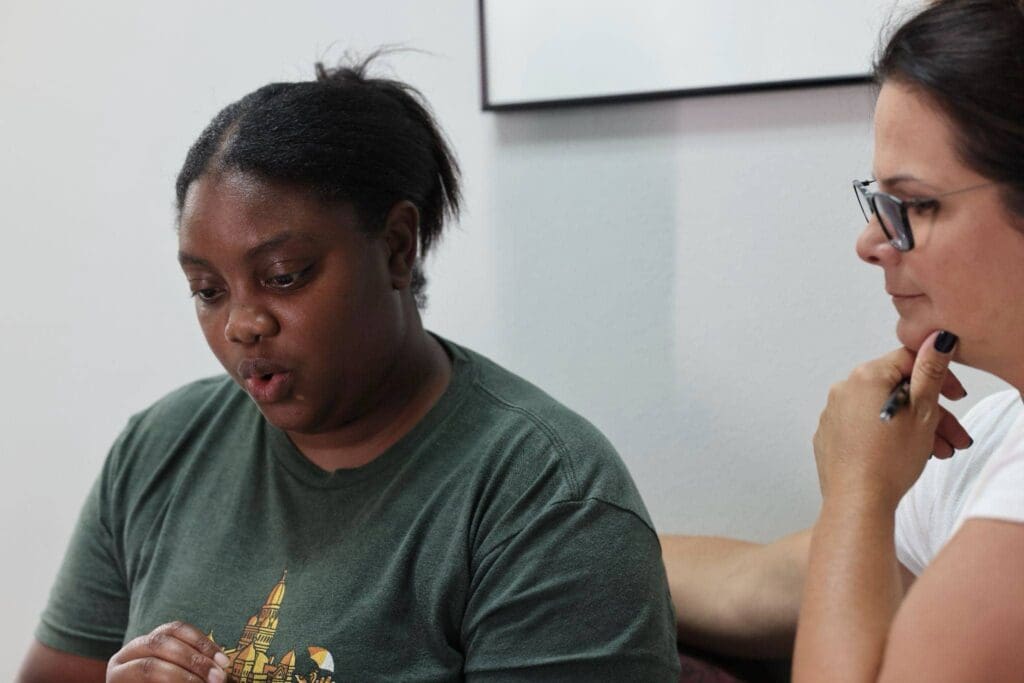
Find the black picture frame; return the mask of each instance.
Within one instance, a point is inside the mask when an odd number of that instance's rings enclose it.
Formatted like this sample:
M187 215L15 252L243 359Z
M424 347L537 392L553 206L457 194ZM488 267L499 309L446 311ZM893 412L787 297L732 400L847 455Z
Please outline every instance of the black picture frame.
M482 111L497 112L560 108L615 104L738 93L746 93L792 89L844 86L870 83L873 77L868 73L750 83L737 83L708 87L672 89L605 95L533 100L505 103L494 103L490 95L488 71L488 44L486 32L486 0L477 0L481 105Z

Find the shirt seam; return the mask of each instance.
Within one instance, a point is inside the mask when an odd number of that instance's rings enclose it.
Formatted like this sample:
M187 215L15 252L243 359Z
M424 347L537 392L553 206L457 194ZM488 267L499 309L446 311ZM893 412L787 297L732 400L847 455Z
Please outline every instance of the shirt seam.
M566 468L565 476L573 499L577 501L581 500L581 488L567 446L555 429L534 412L511 402L500 396L478 379L474 379L473 385L494 402L500 406L524 416L539 429L543 432L559 455L559 460L565 462Z
M631 509L596 496L592 496L577 499L552 501L542 508L541 513L561 505L582 505L589 502L593 502L610 507L633 517L658 540L657 531L640 515ZM477 562L478 566L485 563L489 557L506 546L525 530L526 525L516 530L490 548Z

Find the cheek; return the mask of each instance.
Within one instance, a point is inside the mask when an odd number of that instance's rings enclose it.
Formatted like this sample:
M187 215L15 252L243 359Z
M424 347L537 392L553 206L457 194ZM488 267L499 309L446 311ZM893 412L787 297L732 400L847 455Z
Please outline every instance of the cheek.
M216 310L205 310L197 306L196 313L200 329L207 343L211 350L218 359L223 361L223 352L226 342L224 335L224 328L221 316Z

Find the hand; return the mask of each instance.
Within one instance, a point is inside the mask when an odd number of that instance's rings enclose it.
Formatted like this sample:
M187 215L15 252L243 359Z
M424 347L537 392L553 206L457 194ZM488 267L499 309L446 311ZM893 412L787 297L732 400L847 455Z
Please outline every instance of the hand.
M129 642L108 661L106 683L139 681L154 682L225 683L227 679L225 669L229 661L221 649L196 627L180 622L172 622L158 627L152 631Z
M962 385L948 369L956 339L954 335L942 336L940 342L954 342L943 352L934 347L940 335L937 331L927 338L916 355L905 347L855 369L848 379L833 386L814 438L814 448L822 494L826 498L842 495L877 498L894 509L899 500L919 477L930 454L942 458L951 456L955 449L967 448L973 441L953 415L937 404L940 392L948 398L959 399L965 395ZM910 402L888 422L879 420L879 412L890 391L906 376L910 376Z

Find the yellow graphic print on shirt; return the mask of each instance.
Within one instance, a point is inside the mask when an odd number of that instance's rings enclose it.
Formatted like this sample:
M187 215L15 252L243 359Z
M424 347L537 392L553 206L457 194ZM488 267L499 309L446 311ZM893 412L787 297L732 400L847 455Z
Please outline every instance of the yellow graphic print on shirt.
M295 650L290 650L278 660L267 652L278 628L280 608L285 596L287 573L286 569L283 575L271 591L259 612L250 617L235 648L223 650L230 662L227 668L228 680L232 683L291 683L293 679L297 683L335 683L332 677L334 666L333 656L325 649L318 647L307 648L310 656L317 668L306 676L295 675ZM208 635L213 641L213 633Z

